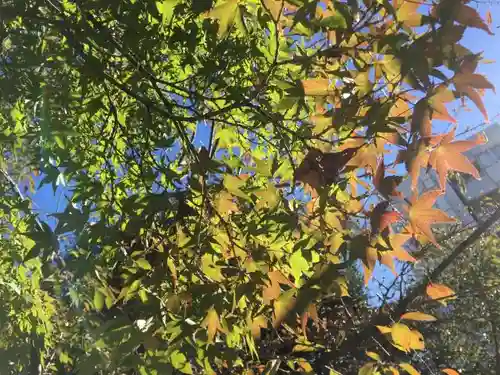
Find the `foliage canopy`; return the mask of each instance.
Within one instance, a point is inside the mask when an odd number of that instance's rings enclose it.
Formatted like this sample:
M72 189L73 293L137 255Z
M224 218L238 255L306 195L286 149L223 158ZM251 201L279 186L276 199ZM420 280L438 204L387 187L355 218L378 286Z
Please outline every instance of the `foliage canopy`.
M481 92L495 87L475 69L483 57L459 43L468 27L491 33L488 25L466 1L443 0L431 6L419 0L312 1L298 0L153 1L9 0L0 5L1 64L0 87L0 134L2 149L0 294L7 308L1 312L2 329L0 373L225 374L331 373L359 370L359 374L417 374L410 355L426 346L418 324L436 319L414 309L409 301L393 310L363 311L364 321L354 321L348 307L339 312L327 301L344 301L350 291L345 272L360 260L367 283L378 261L396 273L395 263L416 261L404 246L412 239L437 244L430 225L454 221L432 205L443 191L417 192L406 198L395 188L408 175L415 187L422 168L436 168L443 189L449 170L479 175L462 153L486 140L481 135L472 141L455 140L455 128L441 134L433 124L457 122L448 110L456 102L472 102L487 120ZM16 181L34 179L64 193L68 203L64 211L51 213L58 223L52 227L37 211L29 195L19 190ZM449 299L453 291L429 279L426 299ZM374 334L385 353L363 354ZM404 197L407 211L395 210Z

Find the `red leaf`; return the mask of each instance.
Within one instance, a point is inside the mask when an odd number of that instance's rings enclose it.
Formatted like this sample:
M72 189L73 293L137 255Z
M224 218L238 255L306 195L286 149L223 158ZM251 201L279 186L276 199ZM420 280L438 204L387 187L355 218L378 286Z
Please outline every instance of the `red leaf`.
M429 159L429 163L436 171L439 177L439 181L441 189L445 189L447 174L451 170L470 174L478 180L481 176L475 167L462 153L471 149L480 144L486 143L486 139L484 135L479 135L473 140L450 142L454 139L455 133L455 128L444 137L436 148L431 154Z
M443 191L439 190L432 190L434 191L429 191L421 195L416 202L412 204L409 210L409 216L412 232L415 234L423 233L435 246L439 247L433 234L431 228L431 224L442 223L451 223L455 222L455 219L451 218L445 213L438 209L432 208L437 198L443 194Z
M401 216L398 212L394 211L386 211L389 205L389 201L383 201L376 206L373 210L370 216L372 232L377 233L382 232L392 224L400 220L401 220Z

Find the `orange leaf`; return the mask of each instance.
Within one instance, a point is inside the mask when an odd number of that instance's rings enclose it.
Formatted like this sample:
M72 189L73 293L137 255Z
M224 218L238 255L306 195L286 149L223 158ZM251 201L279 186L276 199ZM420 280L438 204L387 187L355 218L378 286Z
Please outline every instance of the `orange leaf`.
M374 144L369 144L364 146L357 150L353 157L346 163L346 166L349 166L361 168L368 168L373 174L377 170L378 160L378 150Z
M430 283L426 288L426 292L429 297L434 300L438 300L452 298L450 299L455 298L455 292L451 289L445 285L441 284Z
M435 321L437 320L434 316L427 314L419 312L410 312L403 314L400 319L410 320L421 321Z
M492 24L492 14L490 10L489 9L486 13L486 24L489 26L493 25Z
M429 163L436 171L439 177L439 181L441 189L445 189L447 175L450 170L469 174L477 179L481 178L479 172L473 164L462 153L471 149L478 145L486 143L486 139L484 135L479 135L473 140L459 141L451 142L455 136L455 128L442 138L441 142L431 154L429 159Z
M416 202L412 204L409 210L409 219L413 233L417 234L421 233L425 235L431 242L437 246L439 246L436 241L431 229L431 225L437 223L450 223L455 222L455 219L450 218L447 214L440 210L432 208L437 198L444 193L439 190L433 190L433 191L429 191L421 195Z
M323 79L317 78L319 79L312 79L302 80L301 83L305 95L310 96L328 96L331 92L330 85L330 81L327 79Z
M268 324L268 322L265 316L261 315L259 315L252 320L251 326L251 330L252 336L256 339L260 339L261 333L261 328L267 328Z
M411 238L412 238L411 234L405 234L400 233L389 236L389 243L392 248L392 255L396 258L402 261L412 262L416 262L416 259L407 252L403 247L404 244Z
M417 186L421 168L427 167L429 158L429 153L426 146L425 142L417 142L416 144L412 144L410 148L400 153L400 157L404 160L411 179L411 188L414 192Z
M443 369L442 372L448 375L460 375L460 373L455 370L450 368L445 368L447 369Z
M380 256L380 263L384 265L389 268L394 275L397 276L397 272L396 272L393 258L393 254L392 251L382 251Z
M462 93L468 97L476 106L480 111L485 119L486 122L489 122L487 111L478 92L473 88L471 87L467 87L462 90Z
M449 121L456 124L456 121L449 113L445 105L447 103L455 100L455 95L450 90L443 86L442 86L437 89L435 94L429 99L429 103L433 110L432 115L432 119Z
M475 9L460 3L456 17L456 21L461 24L468 27L477 28L486 31L490 35L494 35Z
M279 271L273 271L267 274L269 279L268 283L263 289L263 303L268 304L273 300L277 299L280 295L281 291L280 284L288 285L294 287L293 283L289 280Z

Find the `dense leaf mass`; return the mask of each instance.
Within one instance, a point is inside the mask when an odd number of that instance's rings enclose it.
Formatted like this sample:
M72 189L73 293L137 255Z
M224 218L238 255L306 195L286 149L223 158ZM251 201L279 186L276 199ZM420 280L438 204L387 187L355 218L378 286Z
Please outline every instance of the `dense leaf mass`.
M448 110L470 99L486 119L481 90L495 90L488 78L475 71L483 57L460 43L467 27L490 33L491 14L485 21L465 0L442 0L432 6L420 0L215 0L91 0L7 0L0 3L0 66L1 216L0 294L5 307L0 314L0 374L354 374L419 374L411 355L426 348L419 324L432 324L436 317L419 311L421 301L449 301L451 289L426 278L418 296L402 289L393 297L386 293L380 308L369 308L357 270L362 268L368 284L378 262L398 275L419 257L409 251L419 241L437 243L431 224L454 221L432 205L443 191L419 192L415 189L422 168L435 168L443 190L450 170L480 176L462 153L485 140L454 141L455 131L435 126L437 121L456 122ZM407 177L413 179L411 198L396 189ZM48 204L47 190L61 196L61 204ZM399 209L406 198L407 212Z

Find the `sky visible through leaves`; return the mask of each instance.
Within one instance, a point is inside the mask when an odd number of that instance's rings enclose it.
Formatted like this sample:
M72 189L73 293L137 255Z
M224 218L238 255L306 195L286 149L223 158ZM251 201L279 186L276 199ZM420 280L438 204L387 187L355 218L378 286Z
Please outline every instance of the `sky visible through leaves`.
M468 28L463 39L464 44L474 47L475 51L485 51L484 58L492 62L488 64L482 64L478 67L477 72L485 75L494 86L500 87L500 71L498 64L500 57L500 47L500 4L480 2L473 5L484 18L486 12L490 11L492 16L492 30L495 35L489 36L479 29ZM29 187L30 181L22 181L19 188L24 194L31 197L35 211L41 214L41 218L53 228L57 226L57 219L50 214L64 211L68 201L67 197L71 197L71 189L67 182L59 184L54 191L52 185L48 184L39 187L44 175L34 177L31 188ZM475 108L471 110L460 109L454 113L450 110L451 115L457 119L456 139L468 138L487 125L479 112ZM394 281L395 275L386 267L378 265L368 286L372 296L378 292L380 283L389 284ZM490 123L494 123L500 120L500 98L487 89L482 100L489 113ZM210 125L200 121L193 139L193 145L198 149L207 145L210 135ZM433 130L438 133L449 131L451 126L449 122L433 120ZM174 144L165 152L169 158L174 159L180 150L178 144ZM303 191L299 189L294 193L298 196L304 196ZM64 242L67 238L61 237L61 247L64 249ZM396 272L400 271L400 264L396 264ZM389 157L394 157L394 153L388 153Z

